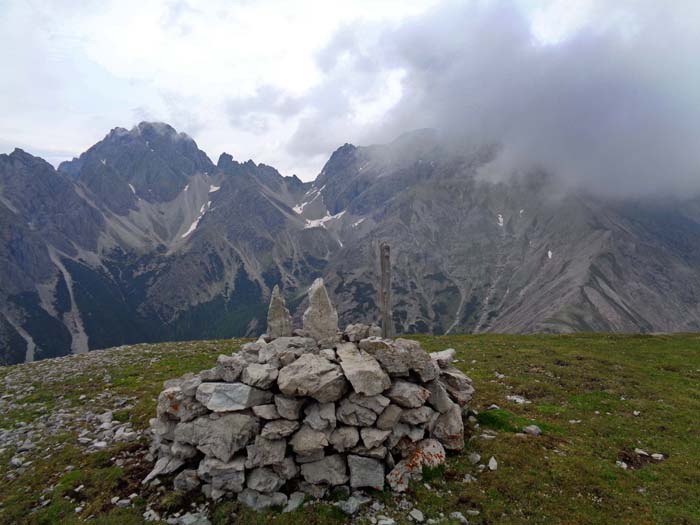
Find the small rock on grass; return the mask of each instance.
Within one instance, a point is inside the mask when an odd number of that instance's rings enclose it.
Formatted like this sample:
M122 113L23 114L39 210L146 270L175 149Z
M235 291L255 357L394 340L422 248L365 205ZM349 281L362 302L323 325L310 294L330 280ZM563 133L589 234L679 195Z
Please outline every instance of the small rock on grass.
M539 426L535 425L529 425L524 428L523 431L526 434L534 436L539 436L543 433Z
M460 512L455 511L450 514L450 518L459 522L463 524L467 524L468 522L467 518Z
M488 464L488 468L492 471L496 471L498 467L498 463L495 457L492 456L489 460Z
M409 517L415 521L419 523L422 523L425 519L423 513L418 509L414 509L409 512Z

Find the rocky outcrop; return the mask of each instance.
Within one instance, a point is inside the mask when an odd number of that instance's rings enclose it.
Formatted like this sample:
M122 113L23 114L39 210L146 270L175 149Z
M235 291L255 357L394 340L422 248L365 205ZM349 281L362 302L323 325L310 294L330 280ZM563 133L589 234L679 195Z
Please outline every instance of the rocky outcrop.
M389 488L404 492L411 480L420 478L423 466L436 466L445 460L445 450L461 450L464 445L463 409L474 394L470 379L451 365L455 351L427 354L417 342L402 339L387 340L376 337L368 326L354 325L344 332L337 332L337 316L319 279L311 288L304 333L313 337L292 337L287 327L277 332L273 321L271 333L285 334L275 338L269 336L244 345L234 356L220 356L214 368L167 382L159 398L157 417L151 420L155 466L143 483L163 475L172 475L175 489L186 492L200 490L212 500L236 495L239 501L256 509L287 505L291 497L295 506L303 497L298 491L320 498L331 488L345 485L347 490ZM281 297L273 292L272 320L280 318Z

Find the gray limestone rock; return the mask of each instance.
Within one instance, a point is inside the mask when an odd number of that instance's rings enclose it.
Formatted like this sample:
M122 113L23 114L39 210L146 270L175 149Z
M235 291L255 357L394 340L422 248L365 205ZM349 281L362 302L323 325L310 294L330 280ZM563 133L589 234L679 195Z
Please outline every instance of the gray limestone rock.
M220 379L226 382L237 382L244 368L248 363L240 353L232 356L220 355L217 360L216 370Z
M277 492L270 494L264 494L249 488L247 488L238 494L238 501L250 508L255 510L260 511L273 507L283 507L288 503L288 498L285 494Z
M377 419L376 424L377 428L384 430L392 430L399 421L403 410L398 406L393 404L389 404L384 410Z
M429 354L432 360L437 364L439 368L443 369L448 368L455 358L456 352L454 348L449 348L442 351L437 352L433 352Z
M207 457L200 462L197 471L198 477L202 480L210 484L215 490L234 492L240 492L245 487L245 472L244 459L241 455L228 462L223 462L214 458Z
M372 396L379 394L391 386L391 381L388 375L382 369L378 361L368 353L360 350L352 343L343 343L338 346L336 352L340 360L340 363L344 373L356 393Z
M347 425L358 426L369 426L373 425L377 418L377 414L372 410L351 402L349 398L344 398L338 405L336 412L337 420Z
M335 429L328 439L330 443L338 452L343 452L356 446L360 437L357 428L352 426L342 426Z
M326 289L322 278L317 278L310 287L308 295L309 299L309 305L303 315L303 330L318 342L332 340L337 337L338 325L338 314L331 302Z
M273 440L285 438L293 433L298 429L300 425L298 421L295 421L283 419L277 419L279 420L270 421L264 425L260 435L261 437Z
M272 393L249 386L242 383L201 383L197 389L196 398L211 411L218 412L240 411L258 405L269 403L273 397Z
M363 428L360 430L360 434L365 447L368 449L374 448L380 445L388 438L391 433L391 430L382 430L375 428Z
M460 406L464 406L469 403L474 393L474 389L471 383L471 379L458 369L453 367L441 370L439 381L450 395Z
M267 389L274 383L278 376L278 369L270 364L264 364L252 363L242 370L241 380L244 384L261 389Z
M257 435L254 443L246 447L247 457L245 464L246 468L251 468L276 464L284 460L286 448L286 440L282 439L269 439L262 435Z
M246 483L248 488L263 493L270 493L275 492L284 485L285 481L271 469L266 467L260 467L252 470L248 473Z
M389 399L400 406L407 408L416 408L422 406L430 396L430 391L416 384L401 380L396 380L386 394Z
M337 454L326 457L319 461L301 465L301 474L307 482L312 484L341 485L348 481L347 470L345 460L341 455Z
M280 391L284 394L292 396L310 396L322 403L337 401L346 392L348 385L340 367L336 364L332 363L322 356L313 354L303 354L299 359L281 369L278 378L278 384Z
M298 475L299 469L295 462L293 457L287 455L284 460L278 463L271 465L271 467L275 473L285 480L290 480Z
M436 438L443 444L445 448L452 450L461 450L464 446L464 428L461 414L461 410L458 405L454 405L453 407L438 417L432 430L432 435Z
M455 404L450 398L442 383L438 380L434 380L423 384L430 392L430 396L426 402L441 414L451 409Z
M357 488L367 487L382 490L384 486L385 471L383 463L379 460L355 455L348 455L347 460L350 472L350 487Z
M324 447L328 445L328 441L326 433L314 430L305 423L294 435L289 442L295 453L303 455L308 455L317 453L319 450L322 451Z
M280 416L283 418L291 420L299 420L301 410L306 400L279 395L275 395L274 400L275 405Z
M284 298L280 292L278 285L275 285L273 289L267 315L267 334L272 338L287 337L292 335L293 327L292 318L286 306Z
M304 423L311 427L313 429L319 431L329 431L334 429L336 425L336 409L334 403L312 403L306 407Z
M235 452L242 449L259 432L257 418L244 414L234 413L222 415L214 419L210 417L201 417L190 423L182 423L175 429L175 440L182 443L193 445L207 455L215 457L225 462L229 461Z
M357 342L368 337L370 328L368 325L357 323L359 324L349 324L344 331L344 334L349 342Z
M279 414L275 404L267 404L254 406L252 408L254 415L262 419L269 420L275 420L280 418L280 414Z
M434 410L427 406L422 406L422 407L405 410L401 416L400 421L411 425L420 425L429 422L436 413Z
M205 407L191 396L186 395L179 386L164 389L159 395L157 405L157 414L159 419L172 418L185 422L190 421L203 414L207 411Z
M195 489L200 486L200 481L196 470L191 469L187 469L182 471L174 478L173 485L176 490L184 492L188 492Z

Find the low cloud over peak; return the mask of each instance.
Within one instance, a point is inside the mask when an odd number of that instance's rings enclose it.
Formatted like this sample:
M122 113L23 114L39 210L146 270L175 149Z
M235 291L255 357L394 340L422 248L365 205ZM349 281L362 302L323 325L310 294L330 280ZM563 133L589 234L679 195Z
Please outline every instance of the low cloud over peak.
M539 40L526 13L512 2L496 2L440 3L428 12L390 28L346 27L320 55L327 73L325 89L318 89L319 98L309 103L315 110L302 121L289 143L292 153L308 153L324 142L387 141L406 130L423 127L439 128L443 135L471 145L499 143L501 154L496 162L501 172L542 168L585 190L617 196L660 193L681 194L700 191L700 84L694 49L700 49L700 36L687 20L697 20L700 10L691 3L676 2L670 7L649 2L621 2L613 12L591 6L590 16L600 15L600 23L590 20L564 39L551 43ZM354 87L361 88L363 78L372 90L371 78L389 71L401 71L400 92L392 107L375 120L358 125L343 111L352 101ZM354 35L374 35L371 42ZM349 90L340 88L347 77ZM343 75L333 76L339 67Z

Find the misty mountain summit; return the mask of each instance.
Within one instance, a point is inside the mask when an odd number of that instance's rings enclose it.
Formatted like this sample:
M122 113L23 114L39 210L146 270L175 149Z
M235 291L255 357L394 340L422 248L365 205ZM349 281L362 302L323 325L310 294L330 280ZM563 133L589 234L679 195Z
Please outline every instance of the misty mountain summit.
M303 293L317 276L324 278L342 324L371 321L378 316L376 254L378 240L391 240L393 257L394 333L570 332L577 331L647 332L700 330L700 199L609 199L574 190L562 191L555 176L527 175L490 179L482 175L497 155L492 149L462 150L445 143L434 129L406 133L389 144L358 147L347 143L335 150L313 183L282 175L272 167L222 154L215 166L192 138L163 123L143 122L131 129L115 128L86 152L54 169L50 164L19 149L0 157L0 206L2 238L0 337L4 364L132 343L254 335L266 330L266 307L274 286L281 284L293 317L299 320L306 306Z

